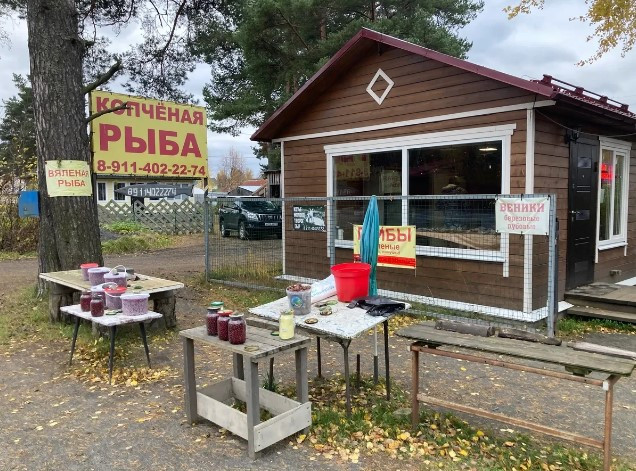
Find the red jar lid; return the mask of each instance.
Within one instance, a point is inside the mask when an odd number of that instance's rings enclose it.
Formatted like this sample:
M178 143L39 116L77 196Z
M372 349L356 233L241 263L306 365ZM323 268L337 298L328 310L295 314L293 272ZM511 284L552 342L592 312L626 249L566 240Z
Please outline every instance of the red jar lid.
M218 312L219 316L225 317L229 317L233 312L232 310L223 310Z
M96 268L100 266L96 263L85 263L80 265L80 268L86 268L84 269L92 268Z
M127 288L118 286L119 287L108 287L103 290L108 294L115 295L120 295L126 292Z

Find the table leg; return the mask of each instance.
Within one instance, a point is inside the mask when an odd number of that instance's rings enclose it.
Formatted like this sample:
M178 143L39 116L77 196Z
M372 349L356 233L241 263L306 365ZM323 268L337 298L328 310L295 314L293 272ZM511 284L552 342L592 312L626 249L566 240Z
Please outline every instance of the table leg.
M420 412L419 411L419 402L417 398L419 390L419 351L415 350L412 350L412 383L411 394L412 410L411 414L412 424L412 429L415 430L418 428Z
M346 409L347 417L350 418L351 416L351 399L350 382L349 359L349 349L350 341L344 341L342 345L344 353L345 382L346 388Z
M307 352L307 348L302 348L295 351L296 382L296 391L298 402L303 404L309 401L308 386L307 359L308 354ZM309 432L309 426L303 430L304 435Z
M75 316L75 323L71 346L69 362L69 367L72 363L72 359L73 357L76 344L76 341L80 324L80 317Z
M356 389L359 390L361 385L361 373L360 358L360 354L356 354Z
M611 463L611 443L613 400L613 388L619 377L612 375L606 381L607 385L605 403L605 414L604 437L603 443L604 461L604 471L610 471Z
M239 379L243 380L245 379L244 372L244 362L243 355L237 353L233 353L233 376Z
M386 396L388 402L390 399L390 374L389 363L390 365L389 356L389 325L388 320L385 320L383 324L384 330L384 336L385 358L385 364L386 386Z
M185 388L185 409L188 420L191 424L198 421L195 371L194 354L194 343L192 339L183 337L184 376Z
M249 361L247 374L245 379L246 381L246 396L247 418L248 446L248 454L250 458L256 459L255 442L254 444L255 436L254 427L259 424L260 420L259 384L258 379L258 362Z
M322 378L321 365L321 341L320 337L316 337L317 356L318 370L318 378Z
M268 389L273 392L274 384L274 357L272 357L269 362L268 383Z
M116 332L116 326L111 326L110 329L110 341L109 364L109 384L112 384L112 374L114 359L114 352Z
M139 325L142 339L147 359L147 362L150 369L151 367L151 363L148 344L147 342L147 338L145 326L144 322L140 322Z
M374 384L376 385L378 384L379 368L378 345L377 338L377 324L374 328L374 349L373 368L373 372Z

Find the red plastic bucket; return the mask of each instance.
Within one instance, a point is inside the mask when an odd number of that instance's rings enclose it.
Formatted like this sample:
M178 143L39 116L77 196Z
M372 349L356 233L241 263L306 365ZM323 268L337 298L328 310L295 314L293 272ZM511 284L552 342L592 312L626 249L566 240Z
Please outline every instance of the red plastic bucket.
M334 276L337 295L338 300L342 302L349 302L354 299L360 297L368 296L369 288L369 277L371 269L371 265L364 263L342 263L331 267L331 272Z

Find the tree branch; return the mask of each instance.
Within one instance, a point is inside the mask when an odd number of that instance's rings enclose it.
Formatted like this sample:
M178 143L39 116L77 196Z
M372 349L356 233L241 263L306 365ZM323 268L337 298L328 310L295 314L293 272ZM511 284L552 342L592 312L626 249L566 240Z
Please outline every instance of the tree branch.
M167 51L174 37L175 32L177 27L179 18L180 18L184 8L186 7L187 0L182 0L176 12L170 33L165 45L162 49L156 56L161 59L160 65L163 73L163 65L166 51Z
M82 90L83 94L86 94L95 89L101 85L109 81L115 73L122 69L122 65L121 60L117 59L117 61L112 65L108 71L98 77L95 81L88 84L84 86Z
M130 109L129 105L128 107L128 102L125 102L120 105L98 112L92 114L85 119L85 124L89 123L93 120L101 116L117 111L124 109Z
M309 45L308 45L294 26L289 19L285 17L285 16L280 8L277 8L278 11L280 15L283 19L288 25L291 29L292 31L303 44L306 49L308 50L310 49Z

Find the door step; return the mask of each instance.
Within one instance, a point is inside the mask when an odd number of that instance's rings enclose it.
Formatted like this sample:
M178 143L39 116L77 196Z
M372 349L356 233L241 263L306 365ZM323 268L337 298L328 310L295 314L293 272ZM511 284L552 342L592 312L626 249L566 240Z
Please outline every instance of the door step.
M613 310L590 306L574 306L566 311L568 315L573 315L593 318L614 320L616 321L632 323L636 323L636 313L632 312L624 312Z

